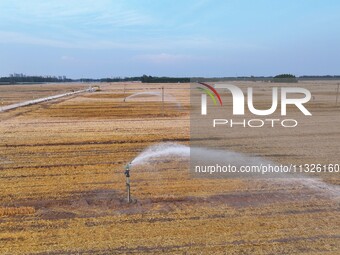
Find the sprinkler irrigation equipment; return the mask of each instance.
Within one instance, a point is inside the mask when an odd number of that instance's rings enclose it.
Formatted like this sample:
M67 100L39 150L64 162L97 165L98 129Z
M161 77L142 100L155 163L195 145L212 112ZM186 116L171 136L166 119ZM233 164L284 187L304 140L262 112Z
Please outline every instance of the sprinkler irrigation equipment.
M336 101L336 104L335 104L337 107L339 94L340 83L338 83L337 86Z
M164 118L164 87L160 88L162 89L162 115Z
M131 163L128 163L125 168L125 172L124 173L126 177L126 181L127 195L127 199L128 203L131 203L131 199L130 186L130 167Z
M124 98L123 101L124 102L128 102L130 99L141 96L153 96L158 97L160 98L162 103L160 109L162 115L164 114L165 116L165 102L167 101L176 104L177 108L180 109L181 109L181 104L180 102L176 100L176 98L169 94L167 94L165 93L165 89L164 87L159 89L162 91L151 91L137 92Z

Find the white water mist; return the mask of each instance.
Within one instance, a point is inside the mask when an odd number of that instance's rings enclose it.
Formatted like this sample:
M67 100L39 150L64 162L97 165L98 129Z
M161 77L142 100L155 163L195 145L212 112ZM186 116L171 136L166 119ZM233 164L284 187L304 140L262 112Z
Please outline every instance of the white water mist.
M124 101L128 101L130 99L141 96L151 96L162 97L162 92L155 91L152 91L148 92L138 92L131 95L125 98ZM181 108L181 105L175 97L171 95L166 93L165 95L164 93L164 100L167 102L175 103L178 108Z
M238 166L245 165L249 165L270 164L275 165L275 163L260 157L254 157L239 153L228 151L203 148L191 148L185 145L174 143L161 143L149 147L132 160L131 165L133 166L145 164L152 160L160 159L165 160L173 158L178 159L187 159L189 162L190 153L195 153L200 156L202 163L206 164L213 163L217 161L227 164L230 164ZM274 175L280 179L266 179L274 183L279 180L292 184L301 184L307 187L329 195L339 200L340 192L340 188L335 185L330 185L318 179L312 179L305 176L300 176L297 178L292 178L286 174L281 174L279 175Z

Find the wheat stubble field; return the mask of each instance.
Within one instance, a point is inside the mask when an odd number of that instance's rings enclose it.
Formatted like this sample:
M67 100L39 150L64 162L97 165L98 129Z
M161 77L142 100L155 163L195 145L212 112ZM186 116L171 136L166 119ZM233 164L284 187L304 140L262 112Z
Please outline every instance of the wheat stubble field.
M101 91L81 94L40 104L0 113L0 254L190 254L340 254L339 193L334 191L340 180L336 175L325 178L325 186L290 180L192 179L188 171L188 160L182 158L158 159L132 169L131 174L132 195L135 201L131 204L126 204L124 166L150 145L161 143L176 143L188 145L190 132L189 111L189 84L153 84L114 83L101 85ZM340 132L335 124L340 124L340 108L334 106L335 84L322 82L310 82L310 86L322 86L309 106L315 116L315 124L307 121L301 125L312 126L307 132L295 131L281 131L276 140L264 141L278 130L265 129L259 134L253 131L244 136L241 132L231 131L231 138L224 146L236 152L253 153L279 163L300 163L306 159L320 163L338 160ZM159 91L161 86L177 100L176 104L170 101L165 104L164 116L159 98L146 95L123 102L124 98L135 93ZM0 91L6 89L6 94L0 94L6 102L16 102L22 98L26 100L22 86L0 86ZM45 85L30 85L36 97L44 97L46 93ZM81 84L64 84L61 89L79 89ZM304 150L292 150L292 143L304 146ZM327 118L333 118L332 127L327 126ZM57 92L60 85L56 84L53 89ZM258 82L256 86L268 86ZM316 144L326 149L321 151Z

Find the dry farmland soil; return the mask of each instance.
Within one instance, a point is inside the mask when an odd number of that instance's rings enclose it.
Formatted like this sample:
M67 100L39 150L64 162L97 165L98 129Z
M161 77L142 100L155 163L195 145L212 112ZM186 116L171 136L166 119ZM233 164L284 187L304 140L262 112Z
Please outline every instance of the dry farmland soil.
M331 193L321 187L311 185L307 182L281 179L267 180L223 179L194 179L189 174L188 159L180 157L163 160L159 158L131 170L131 185L132 203L126 203L124 166L150 145L165 143L189 144L189 84L166 84L110 83L100 85L100 91L76 95L0 113L0 254L235 254L340 254L340 210L338 193ZM338 157L340 135L338 127L324 132L322 126L329 113L338 121L340 109L321 100L333 96L333 84L324 84L324 88L317 97L322 102L318 105L314 102L309 105L317 115L315 123L321 123L309 133L301 134L283 133L280 137L280 151L275 151L270 143L266 143L263 135L230 139L226 145L230 150L242 153L250 153L256 147L259 156L286 164L290 159L297 163L306 155L316 161L327 160L327 156ZM84 88L83 84L49 84L32 87L26 86L0 86L0 96L4 105L37 98ZM328 155L322 154L308 144L312 136L319 143L325 141ZM288 149L288 144L297 143L297 137L307 151L296 153ZM160 92L163 85L170 99L163 106L160 99L154 92ZM339 184L339 178L324 180L335 187ZM124 100L124 99L138 92L151 92ZM287 155L278 159L277 155Z

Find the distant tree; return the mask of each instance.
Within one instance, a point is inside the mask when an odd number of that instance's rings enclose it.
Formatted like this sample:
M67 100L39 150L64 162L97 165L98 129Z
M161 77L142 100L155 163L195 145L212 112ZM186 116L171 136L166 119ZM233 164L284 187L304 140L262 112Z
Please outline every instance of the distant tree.
M156 77L144 75L141 77L141 81L144 83L186 83L190 82L190 78L182 77Z
M281 75L277 75L273 78L273 82L292 83L297 83L298 81L295 75L289 74L279 74Z
M61 79L54 76L28 76L24 75L20 74L22 75L11 75L8 77L1 77L0 79L0 83L19 84L23 83L24 84L36 83L55 82L63 82L67 81L68 82L72 81L71 79L67 79L65 76L65 79Z

